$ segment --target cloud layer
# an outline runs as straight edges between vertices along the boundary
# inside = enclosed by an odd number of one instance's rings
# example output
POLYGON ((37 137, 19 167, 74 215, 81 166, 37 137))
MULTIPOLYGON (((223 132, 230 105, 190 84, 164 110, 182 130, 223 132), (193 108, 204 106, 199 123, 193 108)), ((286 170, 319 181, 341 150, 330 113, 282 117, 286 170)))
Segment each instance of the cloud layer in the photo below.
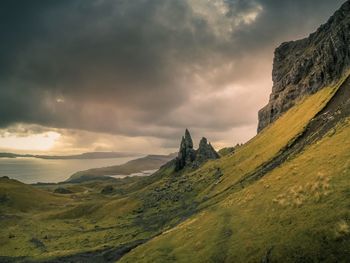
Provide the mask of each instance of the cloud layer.
POLYGON ((344 1, 312 0, 288 0, 284 1, 266 0, 117 0, 75 0, 19 1, 1 1, 0 22, 0 127, 6 130, 17 123, 34 124, 50 128, 76 130, 114 135, 125 139, 135 137, 135 143, 146 138, 159 141, 158 147, 173 147, 185 127, 193 129, 195 134, 211 136, 220 146, 247 139, 254 134, 257 120, 257 110, 266 103, 271 84, 271 67, 273 50, 280 42, 305 36, 326 20, 344 1))

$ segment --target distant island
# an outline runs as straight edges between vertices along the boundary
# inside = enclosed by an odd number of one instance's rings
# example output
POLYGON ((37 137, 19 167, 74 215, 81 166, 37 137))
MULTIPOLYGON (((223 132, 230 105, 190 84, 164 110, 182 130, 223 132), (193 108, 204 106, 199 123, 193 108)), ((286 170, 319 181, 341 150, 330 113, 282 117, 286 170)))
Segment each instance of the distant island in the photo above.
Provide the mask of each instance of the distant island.
POLYGON ((136 159, 132 160, 120 165, 111 166, 107 167, 97 168, 77 172, 70 176, 70 177, 66 182, 74 183, 78 183, 86 181, 92 181, 90 180, 100 179, 107 176, 120 175, 130 175, 136 173, 141 173, 145 171, 155 170, 160 168, 161 166, 174 159, 177 155, 177 153, 173 153, 168 155, 149 155, 136 159))
POLYGON ((10 153, 2 152, 4 153, 0 153, 0 158, 29 158, 50 159, 65 159, 63 160, 72 159, 107 159, 112 158, 131 157, 135 157, 140 156, 142 155, 138 153, 118 152, 91 152, 74 155, 40 155, 24 154, 20 154, 10 153))

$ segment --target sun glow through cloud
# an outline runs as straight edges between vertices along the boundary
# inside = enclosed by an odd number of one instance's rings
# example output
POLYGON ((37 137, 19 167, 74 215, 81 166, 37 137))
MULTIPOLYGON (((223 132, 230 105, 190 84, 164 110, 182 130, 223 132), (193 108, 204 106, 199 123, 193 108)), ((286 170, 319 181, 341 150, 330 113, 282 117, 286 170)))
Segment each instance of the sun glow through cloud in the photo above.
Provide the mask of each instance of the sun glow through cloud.
POLYGON ((125 1, 103 0, 39 1, 22 1, 20 6, 10 0, 1 2, 1 9, 5 15, 0 16, 0 24, 4 26, 0 44, 6 52, 0 53, 0 152, 32 153, 58 155, 66 155, 97 151, 131 151, 148 154, 174 152, 178 150, 179 142, 185 128, 189 128, 195 142, 203 136, 207 137, 216 149, 245 142, 255 135, 258 121, 258 111, 267 104, 273 85, 271 75, 274 50, 283 42, 308 36, 336 10, 344 0, 277 1, 267 0, 141 0, 125 1))
POLYGON ((16 134, 4 133, 0 138, 0 148, 15 150, 26 150, 43 151, 50 150, 61 136, 59 133, 50 131, 51 132, 47 132, 25 136, 17 136, 16 134))

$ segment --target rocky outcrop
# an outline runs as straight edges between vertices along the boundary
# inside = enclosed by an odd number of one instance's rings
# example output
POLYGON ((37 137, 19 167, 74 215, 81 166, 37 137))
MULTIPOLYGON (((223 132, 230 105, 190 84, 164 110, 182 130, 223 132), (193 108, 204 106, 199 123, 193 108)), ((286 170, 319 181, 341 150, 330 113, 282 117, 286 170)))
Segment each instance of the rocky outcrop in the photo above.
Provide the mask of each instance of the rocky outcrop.
POLYGON ((194 165, 196 166, 200 166, 203 163, 210 159, 218 159, 219 157, 219 155, 215 150, 210 143, 208 143, 206 138, 203 137, 200 142, 198 150, 196 152, 196 156, 194 161, 194 165))
POLYGON ((194 150, 193 146, 193 142, 190 133, 186 128, 185 134, 182 138, 178 155, 175 161, 175 170, 178 171, 186 167, 196 168, 205 162, 210 159, 218 159, 219 157, 218 153, 215 150, 210 143, 208 143, 206 138, 203 137, 200 142, 198 150, 194 150))
POLYGON ((105 195, 111 194, 113 193, 115 189, 114 188, 112 185, 108 185, 106 186, 101 190, 101 194, 107 194, 105 195))
POLYGON ((307 94, 311 94, 340 79, 344 73, 348 71, 350 66, 350 1, 347 1, 331 18, 314 33, 307 38, 301 40, 284 43, 276 49, 275 54, 272 76, 273 80, 273 87, 269 102, 264 108, 259 111, 259 117, 258 132, 277 119, 283 113, 293 106, 297 100, 307 94))
POLYGON ((188 130, 186 128, 185 134, 182 138, 179 151, 178 156, 176 159, 176 170, 180 170, 184 168, 186 166, 188 166, 194 161, 196 153, 194 149, 193 148, 193 142, 190 134, 188 130))

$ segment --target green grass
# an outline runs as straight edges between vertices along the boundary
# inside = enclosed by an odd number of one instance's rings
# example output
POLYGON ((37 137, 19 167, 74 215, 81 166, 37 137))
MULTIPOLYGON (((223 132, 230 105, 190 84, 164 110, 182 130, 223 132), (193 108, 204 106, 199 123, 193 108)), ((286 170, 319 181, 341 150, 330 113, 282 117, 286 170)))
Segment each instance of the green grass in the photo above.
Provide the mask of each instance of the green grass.
MULTIPOLYGON (((26 185, 17 181, 4 178, 0 178, 0 192, 2 196, 5 196, 9 199, 6 203, 6 210, 14 211, 19 212, 25 212, 31 210, 41 210, 46 209, 53 205, 62 205, 66 200, 66 198, 59 197, 58 195, 53 194, 46 191, 36 189, 28 185, 26 185)), ((4 212, 3 211, 4 207, 0 204, 0 211, 4 212)))
POLYGON ((272 262, 319 262, 327 258, 326 262, 346 262, 350 255, 348 248, 350 244, 350 151, 350 120, 337 128, 337 133, 330 137, 326 137, 317 144, 310 147, 302 154, 271 172, 261 180, 241 191, 230 195, 219 204, 191 218, 182 224, 133 251, 129 255, 125 256, 121 262, 172 262, 166 258, 176 258, 177 262, 259 262, 271 248, 272 262), (285 202, 277 202, 283 198, 285 202), (165 250, 167 255, 163 257, 165 250))
MULTIPOLYGON (((300 154, 269 173, 260 180, 239 191, 232 191, 223 196, 221 200, 177 226, 132 251, 120 260, 123 262, 260 262, 267 257, 273 258, 271 262, 345 262, 350 256, 348 248, 350 244, 350 180, 350 137, 350 121, 337 125, 335 134, 329 134, 316 144, 309 147, 300 154)), ((220 182, 223 186, 213 191, 222 191, 253 167, 256 167, 276 154, 283 146, 294 138, 323 106, 335 91, 336 87, 327 89, 307 98, 287 113, 277 122, 237 151, 237 155, 232 156, 215 163, 209 163, 202 170, 212 165, 220 166, 223 170, 225 179, 220 182), (240 174, 238 168, 243 170, 240 174)))
POLYGON ((62 185, 74 193, 65 195, 52 193, 58 185, 29 186, 13 180, 0 179, 0 195, 0 220, 2 227, 0 231, 0 256, 18 257, 25 256, 34 261, 111 247, 116 247, 132 241, 155 237, 125 255, 120 262, 259 262, 265 257, 271 257, 276 262, 318 262, 327 256, 328 262, 342 261, 348 254, 350 230, 350 180, 350 156, 349 121, 338 125, 334 134, 326 136, 316 144, 307 148, 300 154, 243 189, 230 188, 240 180, 273 158, 302 133, 308 123, 326 104, 342 82, 336 84, 302 100, 273 124, 246 144, 237 148, 234 154, 224 154, 221 159, 208 162, 198 169, 174 173, 173 167, 167 165, 151 177, 126 179, 113 181, 94 181, 77 184, 62 185), (100 190, 109 185, 116 189, 110 194, 102 194, 100 190), (45 247, 38 246, 30 241, 34 238, 41 241, 45 247))
POLYGON ((8 200, 0 204, 1 227, 0 232, 0 255, 15 257, 26 256, 37 260, 43 258, 54 257, 102 248, 106 246, 117 246, 134 239, 143 237, 145 234, 143 230, 133 225, 130 216, 139 202, 131 198, 108 197, 99 193, 99 183, 95 183, 96 189, 84 186, 84 192, 79 188, 76 193, 69 195, 63 195, 55 194, 20 183, 14 180, 0 179, 0 192, 6 194, 8 200), (36 238, 45 244, 45 249, 36 246, 29 240, 36 238))
MULTIPOLYGON (((6 200, 0 203, 0 220, 3 227, 0 231, 0 256, 17 257, 25 256, 32 260, 38 260, 52 258, 119 246, 133 241, 151 237, 157 234, 164 228, 168 228, 181 220, 180 214, 186 213, 186 203, 164 199, 154 202, 154 198, 159 194, 156 189, 164 186, 169 179, 173 169, 165 167, 160 173, 152 177, 138 178, 128 178, 110 182, 100 181, 88 182, 80 184, 66 184, 62 186, 74 192, 70 194, 54 194, 53 192, 57 185, 39 185, 35 187, 24 184, 14 180, 0 179, 0 193, 6 195, 6 200), (107 185, 112 185, 116 189, 114 193, 109 195, 101 194, 101 190, 107 185), (36 246, 30 241, 34 238, 39 240, 45 245, 44 249, 36 246), (142 213, 138 212, 142 208, 142 213)), ((167 190, 170 196, 180 189, 181 181, 167 190)), ((193 195, 186 194, 189 200, 193 200, 193 195)), ((162 198, 168 195, 164 192, 162 198)))

